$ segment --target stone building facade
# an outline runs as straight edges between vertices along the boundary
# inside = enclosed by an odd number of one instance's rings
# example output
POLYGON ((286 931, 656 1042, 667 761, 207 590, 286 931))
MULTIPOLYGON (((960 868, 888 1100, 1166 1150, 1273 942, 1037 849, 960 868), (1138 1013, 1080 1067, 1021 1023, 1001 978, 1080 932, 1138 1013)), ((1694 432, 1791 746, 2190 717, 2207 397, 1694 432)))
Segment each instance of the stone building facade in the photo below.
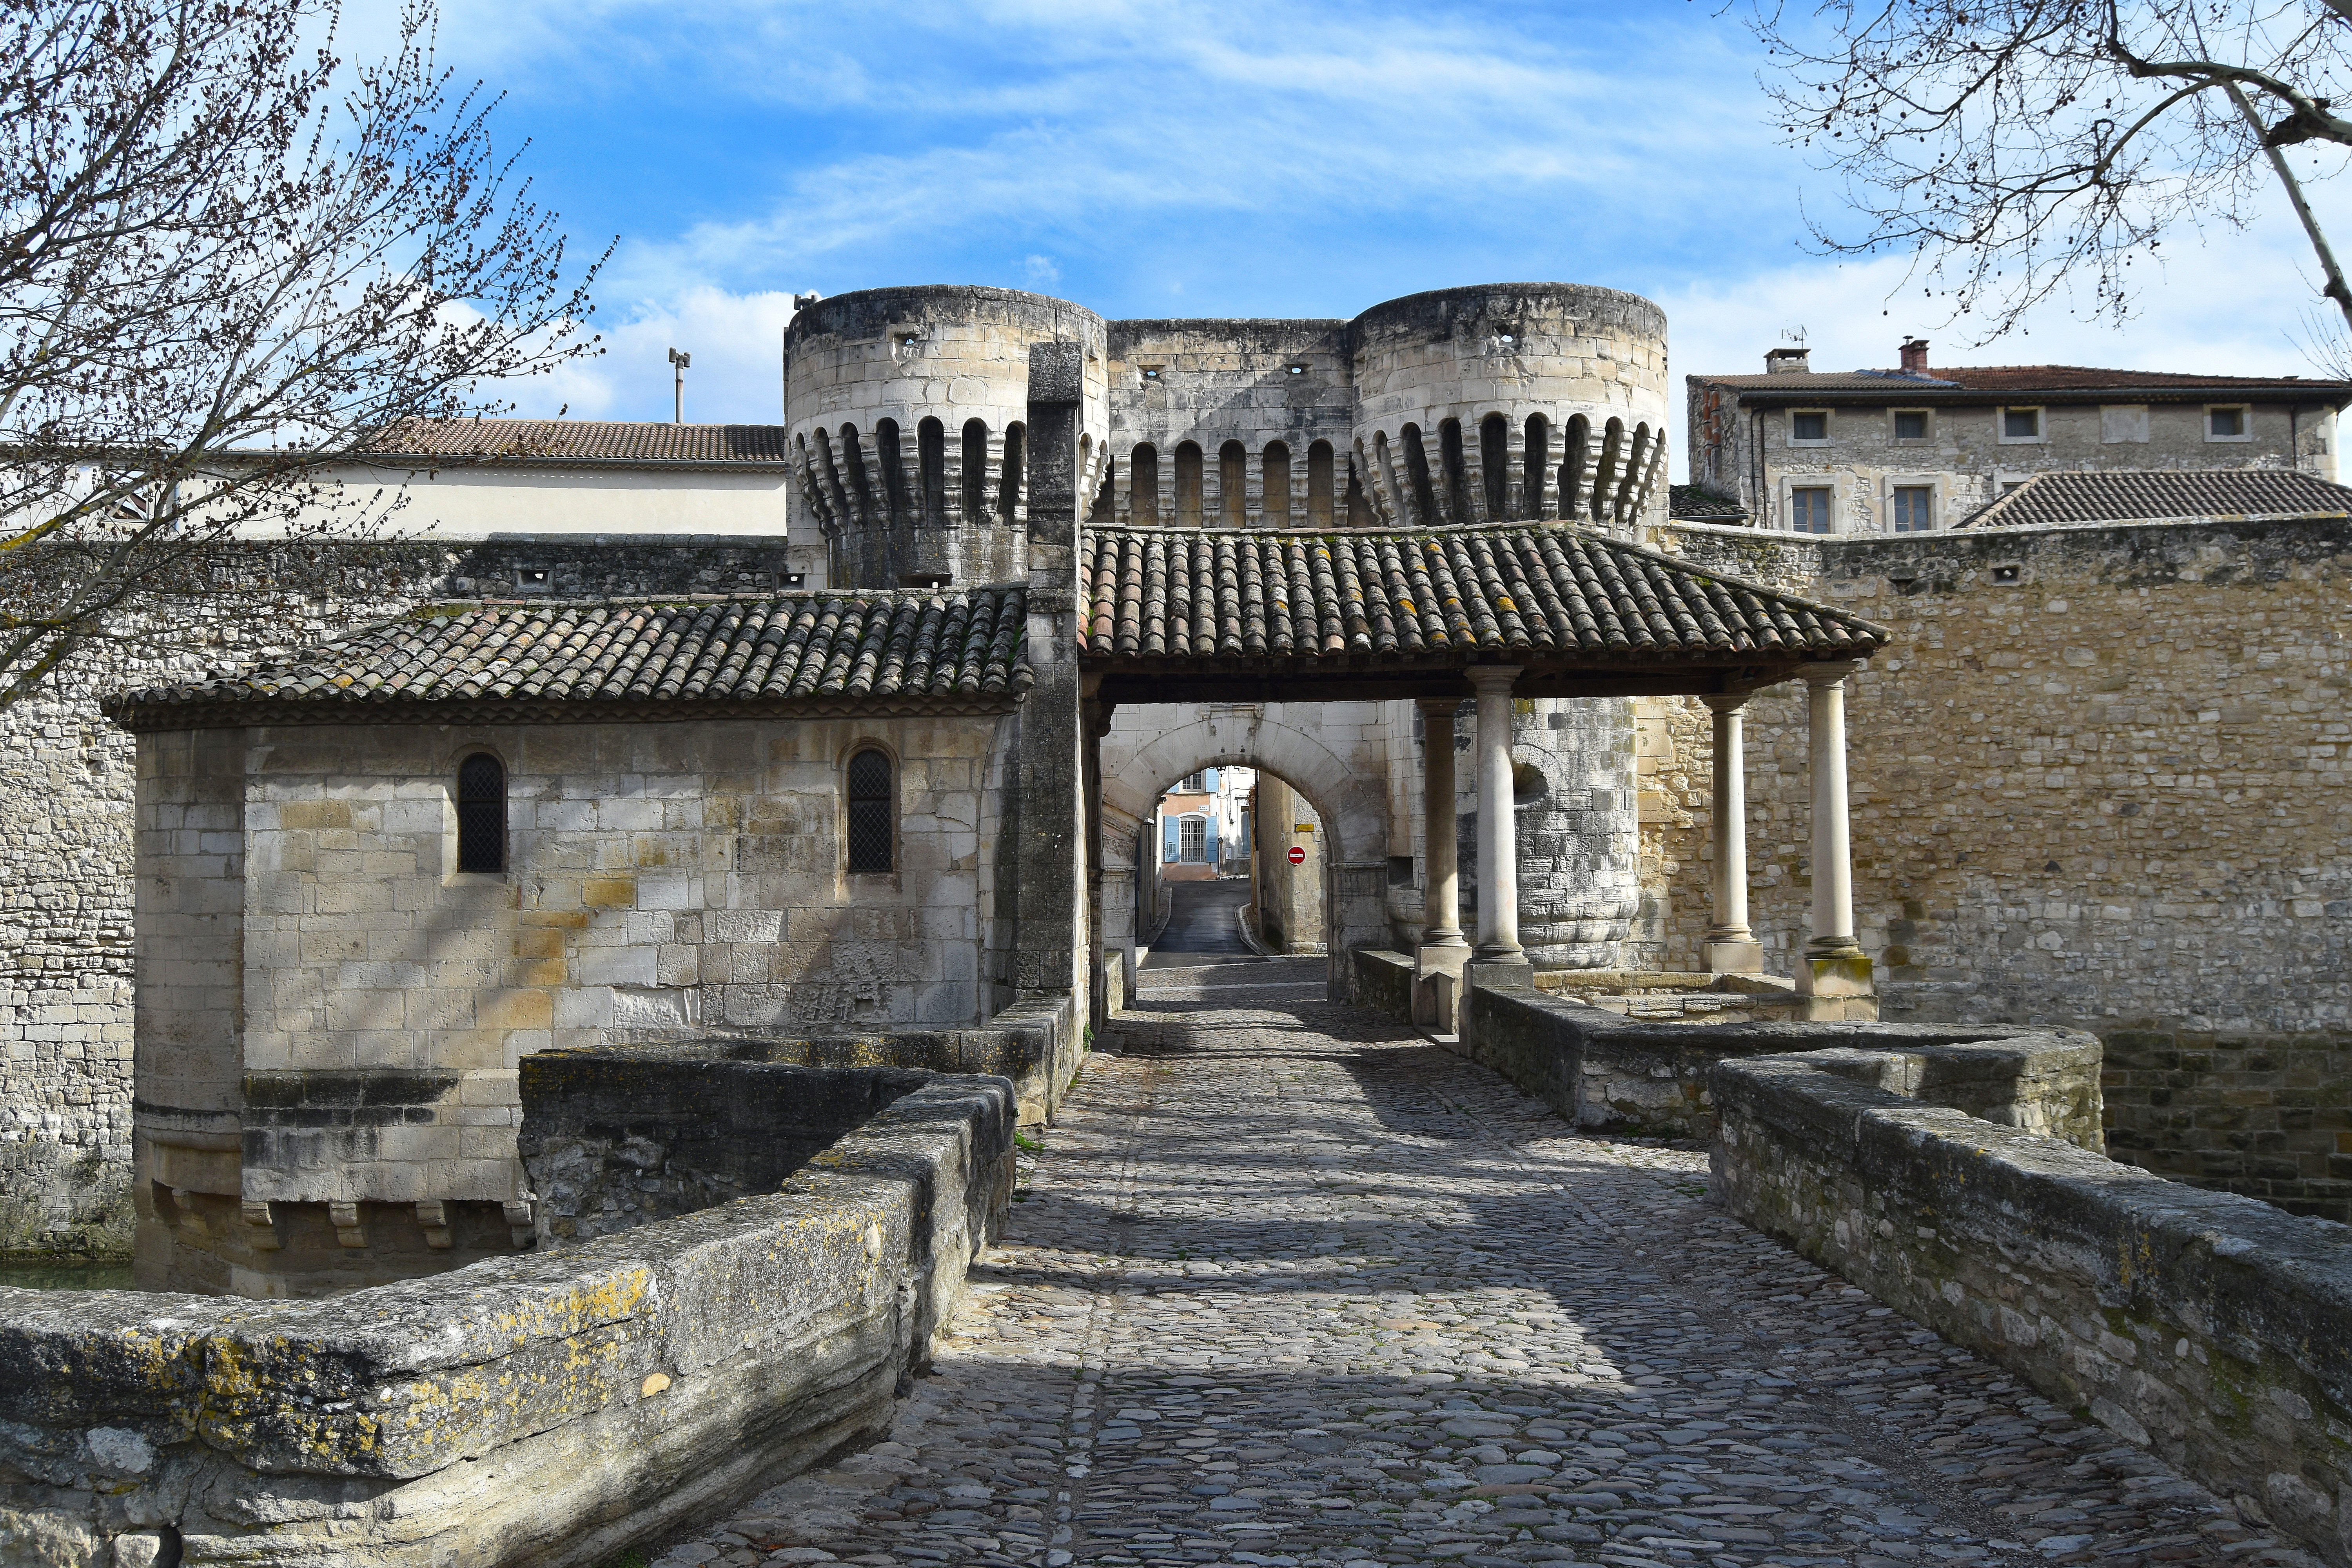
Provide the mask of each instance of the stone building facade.
POLYGON ((1815 373, 1804 349, 1772 350, 1764 374, 1689 375, 1685 437, 1691 483, 1708 497, 1735 505, 1755 526, 1819 534, 1889 534, 1948 530, 2036 473, 2085 469, 2284 469, 2331 479, 2336 476, 2335 417, 2352 399, 2352 383, 2105 370, 2071 366, 1928 367, 1927 342, 1912 339, 1902 345, 1900 369, 1815 373))

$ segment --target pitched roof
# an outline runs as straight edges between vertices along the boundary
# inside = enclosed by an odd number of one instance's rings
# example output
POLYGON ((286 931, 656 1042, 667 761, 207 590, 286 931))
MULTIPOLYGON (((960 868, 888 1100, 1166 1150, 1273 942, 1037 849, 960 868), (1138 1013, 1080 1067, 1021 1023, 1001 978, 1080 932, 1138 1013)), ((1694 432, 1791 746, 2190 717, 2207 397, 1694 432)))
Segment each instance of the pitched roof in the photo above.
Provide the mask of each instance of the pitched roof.
POLYGON ((2134 521, 2352 516, 2352 489, 2298 472, 2280 469, 2057 471, 2036 475, 1954 525, 1958 528, 2044 527, 2134 521))
POLYGON ((786 427, 781 425, 696 425, 647 422, 506 419, 405 419, 383 430, 368 445, 375 458, 422 458, 451 462, 585 464, 603 466, 697 466, 730 468, 787 464, 786 427))
POLYGON ((1747 393, 1773 393, 1799 400, 1831 393, 1869 393, 1898 397, 1914 395, 1928 402, 1962 400, 1971 395, 2019 395, 2046 394, 2083 396, 2105 393, 2132 393, 2164 400, 2168 395, 2189 399, 2204 393, 2341 405, 2352 402, 2352 382, 2312 378, 2224 376, 2061 365, 1932 367, 1917 374, 1896 370, 1689 376, 1693 384, 1721 386, 1747 393))
POLYGON ((1360 661, 1456 668, 1475 662, 1524 662, 1562 666, 1756 665, 1865 658, 1890 637, 1887 629, 1847 613, 1749 582, 1705 572, 1683 561, 1596 532, 1561 526, 1510 525, 1412 531, 1090 530, 1080 552, 1083 653, 1095 667, 1275 665, 1312 675, 1360 661))
POLYGON ((521 719, 596 719, 999 710, 1011 707, 1034 680, 1025 645, 1025 592, 1017 586, 956 591, 822 591, 762 597, 437 605, 353 631, 292 658, 188 684, 125 692, 107 701, 107 711, 131 729, 186 728, 207 722, 350 722, 394 718, 442 722, 480 713, 521 719))
POLYGON ((1669 486, 1669 516, 1675 520, 1731 523, 1743 523, 1749 514, 1738 500, 1696 484, 1669 486))

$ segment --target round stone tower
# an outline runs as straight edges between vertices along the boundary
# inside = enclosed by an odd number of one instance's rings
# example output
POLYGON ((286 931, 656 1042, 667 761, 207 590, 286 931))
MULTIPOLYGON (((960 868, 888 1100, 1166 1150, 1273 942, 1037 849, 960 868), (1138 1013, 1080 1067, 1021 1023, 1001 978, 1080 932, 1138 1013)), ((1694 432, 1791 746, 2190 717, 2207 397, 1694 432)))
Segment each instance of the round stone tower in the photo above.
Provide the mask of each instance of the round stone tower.
POLYGON ((1107 428, 1104 322, 1083 307, 1035 294, 984 287, 929 286, 861 290, 818 301, 796 312, 784 334, 785 411, 802 509, 824 532, 833 585, 872 587, 959 585, 1020 578, 1025 571, 1025 424, 1031 344, 1078 342, 1085 349, 1081 495, 1089 495, 1102 433, 1107 428))
MULTIPOLYGON (((1417 294, 1370 308, 1351 323, 1358 460, 1385 523, 1427 528, 1542 519, 1620 533, 1664 512, 1668 396, 1665 315, 1651 301, 1618 290, 1557 283, 1480 285, 1417 294)), ((1517 788, 1520 940, 1538 969, 1619 966, 1641 909, 1634 705, 1623 698, 1516 700, 1512 729, 1517 788)), ((1465 900, 1477 877, 1474 847, 1465 844, 1465 900)))
POLYGON ((1559 283, 1479 285, 1416 294, 1367 310, 1351 323, 1353 369, 1358 395, 1356 449, 1385 523, 1421 528, 1551 518, 1624 532, 1648 510, 1664 517, 1668 397, 1664 315, 1651 301, 1617 290, 1559 283))

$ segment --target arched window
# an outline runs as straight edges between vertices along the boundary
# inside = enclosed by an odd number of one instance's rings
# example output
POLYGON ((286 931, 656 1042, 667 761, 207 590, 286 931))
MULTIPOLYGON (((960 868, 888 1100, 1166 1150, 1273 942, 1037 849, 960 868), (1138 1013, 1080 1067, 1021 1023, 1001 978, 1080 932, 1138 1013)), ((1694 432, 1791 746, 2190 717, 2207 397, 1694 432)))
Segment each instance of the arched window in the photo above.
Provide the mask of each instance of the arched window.
POLYGON ((1219 518, 1223 526, 1238 529, 1246 522, 1246 450, 1238 440, 1225 442, 1219 450, 1219 518))
POLYGON ((847 768, 847 868, 851 873, 888 872, 893 869, 895 812, 890 759, 879 750, 866 749, 853 754, 847 768))
POLYGON ((1507 418, 1498 413, 1486 416, 1479 424, 1483 489, 1487 521, 1501 521, 1510 517, 1531 517, 1532 513, 1522 510, 1514 514, 1507 497, 1509 429, 1507 418))
POLYGON ((1546 417, 1540 414, 1530 414, 1526 422, 1520 516, 1534 518, 1549 515, 1545 507, 1545 478, 1549 469, 1549 428, 1546 417))
POLYGON ((1134 447, 1130 461, 1130 514, 1137 522, 1155 524, 1160 521, 1159 486, 1159 459, 1155 446, 1145 442, 1134 447))
POLYGON ((1202 521, 1203 454, 1197 444, 1188 440, 1180 444, 1175 452, 1174 496, 1177 525, 1186 527, 1200 527, 1202 521))
POLYGON ((899 428, 895 419, 884 418, 877 422, 876 432, 877 451, 887 500, 888 521, 895 525, 908 521, 908 507, 901 465, 899 428))
MULTIPOLYGON (((996 516, 999 521, 1008 522, 1018 517, 1024 496, 1024 478, 1025 424, 1016 421, 1008 426, 1004 435, 996 516)), ((1079 467, 1082 483, 1087 461, 1087 438, 1082 437, 1079 467)))
POLYGON ((1432 481, 1427 455, 1419 426, 1409 423, 1402 426, 1402 435, 1412 498, 1417 510, 1416 524, 1426 527, 1439 526, 1446 521, 1439 510, 1432 481))
POLYGON ((926 417, 918 424, 918 474, 920 495, 920 519, 925 525, 938 527, 946 524, 945 451, 943 425, 935 417, 926 417))
POLYGON ((1262 456, 1262 517, 1268 526, 1287 526, 1291 521, 1292 480, 1290 451, 1286 443, 1276 441, 1268 444, 1262 456))
POLYGON ((457 774, 457 871, 499 873, 506 869, 507 794, 504 767, 496 756, 478 752, 463 759, 457 774))
POLYGON ((962 432, 961 521, 970 526, 986 522, 985 500, 988 457, 988 428, 984 421, 975 417, 966 422, 962 432))
POLYGON ((1311 526, 1328 526, 1333 522, 1335 508, 1335 471, 1333 448, 1328 441, 1317 440, 1308 449, 1307 523, 1311 526))

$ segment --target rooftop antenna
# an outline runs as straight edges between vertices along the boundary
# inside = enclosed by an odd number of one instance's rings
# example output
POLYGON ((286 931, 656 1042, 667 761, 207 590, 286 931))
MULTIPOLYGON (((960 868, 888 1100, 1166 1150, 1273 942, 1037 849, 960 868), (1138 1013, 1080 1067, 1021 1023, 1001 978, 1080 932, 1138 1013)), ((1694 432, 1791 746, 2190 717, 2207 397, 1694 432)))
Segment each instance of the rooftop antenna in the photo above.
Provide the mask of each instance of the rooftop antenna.
POLYGON ((1785 330, 1780 334, 1782 340, 1802 347, 1806 342, 1807 335, 1805 327, 1801 324, 1791 329, 1785 330))
POLYGON ((683 424, 683 377, 685 370, 690 366, 690 354, 683 353, 673 347, 668 350, 668 361, 674 367, 674 424, 683 424))

